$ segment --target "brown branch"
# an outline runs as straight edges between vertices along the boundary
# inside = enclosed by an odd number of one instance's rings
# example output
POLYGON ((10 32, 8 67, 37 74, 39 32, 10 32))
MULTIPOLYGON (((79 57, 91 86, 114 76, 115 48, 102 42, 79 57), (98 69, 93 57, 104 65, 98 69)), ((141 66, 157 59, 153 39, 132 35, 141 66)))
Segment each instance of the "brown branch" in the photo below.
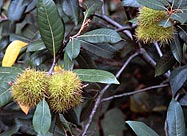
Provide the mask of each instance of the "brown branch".
MULTIPOLYGON (((97 98, 94 106, 88 120, 87 124, 86 124, 82 133, 81 136, 85 136, 87 131, 88 131, 89 127, 90 126, 94 116, 99 105, 101 101, 104 94, 111 85, 112 84, 109 84, 105 86, 100 92, 97 98)), ((132 59, 139 55, 138 51, 137 53, 136 51, 135 53, 131 55, 121 68, 117 73, 116 76, 116 78, 118 78, 130 62, 132 59)))
POLYGON ((147 91, 152 91, 150 90, 161 88, 168 87, 168 84, 160 84, 162 85, 158 85, 152 86, 142 89, 130 92, 120 94, 111 96, 111 97, 104 98, 100 101, 103 102, 109 101, 113 99, 122 97, 132 95, 139 93, 141 93, 147 91))

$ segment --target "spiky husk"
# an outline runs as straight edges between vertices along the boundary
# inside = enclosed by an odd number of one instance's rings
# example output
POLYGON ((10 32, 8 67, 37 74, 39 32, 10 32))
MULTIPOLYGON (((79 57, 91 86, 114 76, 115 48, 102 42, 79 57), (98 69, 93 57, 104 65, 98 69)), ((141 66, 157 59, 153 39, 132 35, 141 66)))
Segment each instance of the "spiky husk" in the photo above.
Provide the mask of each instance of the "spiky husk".
POLYGON ((45 72, 39 71, 37 71, 33 69, 26 69, 23 73, 19 75, 12 86, 12 93, 13 99, 23 105, 31 107, 35 107, 41 100, 44 96, 44 95, 47 90, 48 86, 48 78, 45 72))
POLYGON ((145 43, 152 43, 158 41, 162 44, 167 43, 172 39, 173 39, 173 34, 175 31, 174 27, 172 26, 165 28, 161 26, 159 26, 159 22, 164 19, 167 19, 168 17, 165 11, 161 11, 150 9, 146 7, 144 7, 140 10, 140 14, 138 18, 139 24, 136 30, 136 35, 137 39, 144 42, 145 43))
POLYGON ((63 112, 73 107, 74 107, 82 102, 82 98, 81 81, 77 75, 71 71, 62 71, 64 72, 56 73, 53 75, 51 77, 49 81, 49 91, 48 89, 49 94, 49 98, 48 102, 51 109, 52 110, 56 112, 63 112))

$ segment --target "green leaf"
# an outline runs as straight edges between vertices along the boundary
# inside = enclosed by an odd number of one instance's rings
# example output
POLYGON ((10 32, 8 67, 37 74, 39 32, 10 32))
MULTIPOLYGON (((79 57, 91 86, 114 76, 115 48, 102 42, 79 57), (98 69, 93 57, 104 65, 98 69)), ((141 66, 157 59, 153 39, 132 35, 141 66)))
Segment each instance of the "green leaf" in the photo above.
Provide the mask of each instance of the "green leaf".
POLYGON ((82 35, 78 36, 78 39, 86 41, 92 43, 102 43, 104 42, 109 43, 115 43, 121 41, 119 40, 123 40, 122 39, 119 34, 115 31, 111 29, 110 29, 100 28, 102 29, 98 29, 90 31, 82 35))
POLYGON ((168 136, 186 136, 185 121, 183 113, 183 111, 179 102, 177 102, 173 99, 172 99, 169 105, 167 113, 166 124, 167 122, 166 127, 166 129, 168 136))
POLYGON ((91 7, 90 7, 85 11, 84 16, 84 20, 85 20, 91 16, 91 14, 93 14, 95 12, 97 8, 97 4, 92 4, 91 7))
POLYGON ((127 129, 125 125, 124 124, 124 120, 123 120, 125 116, 123 112, 118 108, 113 108, 109 110, 105 113, 104 117, 105 118, 101 120, 101 123, 103 127, 104 125, 103 129, 104 135, 107 136, 123 136, 123 132, 126 128, 127 129))
POLYGON ((116 52, 116 49, 111 45, 107 43, 105 43, 95 44, 91 43, 81 40, 80 39, 81 43, 81 47, 94 54, 100 57, 107 58, 111 58, 113 57, 115 52, 116 52))
POLYGON ((72 70, 74 65, 74 60, 71 60, 65 51, 64 56, 64 69, 67 70, 72 70))
POLYGON ((163 74, 172 68, 172 67, 175 63, 176 62, 172 54, 170 53, 172 52, 167 52, 169 53, 165 53, 158 61, 155 68, 155 76, 159 76, 163 74))
POLYGON ((69 41, 65 49, 65 50, 67 54, 71 61, 72 60, 74 59, 79 55, 80 51, 80 41, 75 39, 73 39, 69 41))
POLYGON ((27 51, 25 52, 33 52, 42 50, 46 48, 46 47, 43 41, 42 40, 39 40, 29 43, 27 47, 27 51))
POLYGON ((16 133, 17 133, 20 128, 20 125, 17 125, 17 124, 13 126, 9 128, 9 129, 4 132, 0 134, 2 136, 12 136, 16 133))
POLYGON ((9 6, 8 11, 8 19, 12 21, 16 21, 20 20, 26 8, 27 4, 28 3, 23 3, 26 1, 31 2, 31 0, 12 0, 9 6))
POLYGON ((163 19, 165 20, 161 20, 159 23, 159 26, 161 26, 165 28, 173 26, 172 25, 172 23, 168 20, 170 19, 163 19))
POLYGON ((51 123, 51 115, 49 107, 46 101, 45 100, 44 98, 43 100, 41 100, 38 104, 34 113, 33 120, 33 125, 34 129, 39 135, 44 136, 46 135, 50 127, 51 123))
POLYGON ((156 10, 165 10, 166 9, 164 4, 165 4, 167 3, 162 3, 162 1, 156 0, 137 0, 138 3, 149 8, 156 10))
POLYGON ((187 13, 176 13, 174 14, 173 14, 169 17, 172 19, 178 21, 182 24, 184 24, 187 20, 187 13))
POLYGON ((187 79, 187 66, 184 66, 180 67, 172 71, 170 78, 170 84, 172 92, 172 95, 175 96, 176 92, 181 88, 187 79))
POLYGON ((65 14, 71 18, 75 24, 76 25, 77 25, 79 20, 79 16, 80 10, 78 0, 64 0, 63 3, 63 7, 62 7, 65 14))
POLYGON ((126 122, 133 130, 136 134, 138 136, 160 136, 158 134, 149 127, 143 123, 142 122, 134 121, 126 121, 126 122))
POLYGON ((22 69, 21 68, 11 67, 0 67, 0 82, 1 80, 0 85, 0 107, 4 106, 5 105, 11 101, 12 100, 11 91, 10 93, 11 89, 11 86, 9 85, 9 81, 10 83, 14 81, 17 75, 22 72, 22 69))
POLYGON ((63 41, 64 35, 64 24, 62 20, 61 19, 56 6, 53 0, 38 0, 37 13, 37 20, 42 39, 44 42, 48 50, 53 53, 53 56, 59 50, 63 41))
POLYGON ((170 45, 170 48, 175 59, 180 63, 181 63, 182 59, 182 46, 180 41, 178 37, 179 36, 175 34, 174 37, 174 38, 169 45, 170 45))
POLYGON ((138 0, 122 0, 120 4, 120 5, 128 7, 140 7, 141 5, 136 1, 138 0))
POLYGON ((110 84, 119 84, 119 83, 115 76, 111 73, 103 70, 91 69, 75 69, 77 70, 72 70, 78 75, 82 81, 91 82, 96 82, 110 84))

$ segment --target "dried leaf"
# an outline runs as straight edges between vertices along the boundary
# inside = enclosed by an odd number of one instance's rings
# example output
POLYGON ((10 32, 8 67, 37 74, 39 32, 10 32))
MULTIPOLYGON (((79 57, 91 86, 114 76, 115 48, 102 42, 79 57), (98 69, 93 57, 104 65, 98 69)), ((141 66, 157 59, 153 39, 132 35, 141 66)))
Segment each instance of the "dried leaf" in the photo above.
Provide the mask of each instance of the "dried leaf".
POLYGON ((30 106, 24 105, 19 102, 17 102, 23 112, 27 115, 30 109, 30 106))
POLYGON ((26 46, 28 44, 26 43, 18 40, 14 40, 16 41, 11 42, 8 46, 5 53, 2 63, 2 67, 11 67, 15 62, 17 58, 22 47, 26 46))

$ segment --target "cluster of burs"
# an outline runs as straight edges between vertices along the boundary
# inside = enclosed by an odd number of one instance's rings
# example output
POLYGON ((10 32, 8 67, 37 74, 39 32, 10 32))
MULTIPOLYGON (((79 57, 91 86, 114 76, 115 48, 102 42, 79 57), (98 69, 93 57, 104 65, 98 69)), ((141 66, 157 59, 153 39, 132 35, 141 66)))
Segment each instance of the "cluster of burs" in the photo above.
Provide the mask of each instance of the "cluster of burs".
MULTIPOLYGON (((161 44, 166 43, 168 43, 172 38, 173 40, 173 34, 175 31, 174 26, 164 27, 159 25, 159 23, 163 20, 171 21, 167 18, 169 18, 169 16, 166 11, 164 11, 154 10, 146 7, 142 7, 140 10, 140 13, 138 17, 138 26, 136 30, 136 35, 138 40, 145 42, 143 43, 147 43, 160 42, 161 44)), ((170 22, 171 24, 173 23, 171 22, 170 22)))
POLYGON ((65 71, 57 72, 53 74, 49 77, 46 72, 42 71, 37 71, 33 69, 26 69, 23 73, 19 75, 15 81, 12 86, 12 95, 14 100, 23 105, 31 107, 35 107, 44 97, 46 99, 49 105, 51 110, 55 112, 63 112, 81 103, 82 99, 82 86, 81 81, 77 75, 71 71, 65 71))

